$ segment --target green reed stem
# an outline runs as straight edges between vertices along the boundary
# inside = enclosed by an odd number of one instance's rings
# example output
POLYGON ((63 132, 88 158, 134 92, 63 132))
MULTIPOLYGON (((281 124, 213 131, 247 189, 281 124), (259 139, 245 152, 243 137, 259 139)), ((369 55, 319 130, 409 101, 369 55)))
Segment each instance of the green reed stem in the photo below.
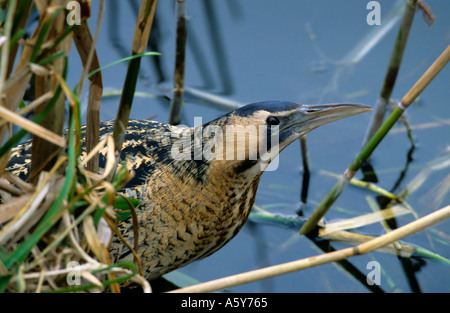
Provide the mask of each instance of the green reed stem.
POLYGON ((407 1, 401 23, 393 49, 388 67, 380 94, 380 96, 371 119, 366 136, 364 140, 364 145, 366 144, 383 122, 387 105, 388 104, 394 87, 398 73, 402 60, 408 37, 415 13, 417 0, 410 0, 412 1, 407 1))
MULTIPOLYGON (((137 80, 140 68, 141 58, 135 58, 129 62, 126 78, 124 84, 122 96, 120 102, 113 134, 114 142, 116 151, 120 152, 125 138, 125 134, 127 126, 136 87, 137 80)), ((143 53, 146 49, 152 26, 158 0, 143 0, 141 3, 140 10, 137 18, 132 47, 132 55, 137 55, 143 53)))
POLYGON ((378 130, 347 169, 332 189, 316 209, 300 230, 300 234, 307 234, 312 231, 320 220, 326 213, 331 206, 337 199, 343 191, 346 185, 376 148, 381 141, 396 122, 403 112, 416 98, 445 66, 450 59, 450 44, 444 51, 420 78, 404 97, 388 118, 378 130))

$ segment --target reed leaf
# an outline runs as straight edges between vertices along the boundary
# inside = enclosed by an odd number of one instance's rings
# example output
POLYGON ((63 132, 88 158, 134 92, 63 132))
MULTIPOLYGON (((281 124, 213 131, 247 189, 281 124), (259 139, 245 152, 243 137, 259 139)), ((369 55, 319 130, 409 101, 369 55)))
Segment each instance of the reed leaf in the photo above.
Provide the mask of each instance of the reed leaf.
MULTIPOLYGON (((124 83, 122 96, 119 105, 113 135, 116 151, 120 153, 123 144, 126 128, 127 130, 129 116, 136 86, 140 65, 141 58, 136 58, 131 60, 128 66, 127 74, 124 83)), ((142 0, 136 24, 132 47, 132 55, 142 54, 146 49, 157 5, 158 0, 142 0)))
MULTIPOLYGON (((75 182, 75 165, 77 156, 75 147, 76 147, 74 129, 74 127, 70 127, 69 130, 68 163, 66 170, 66 175, 63 186, 58 196, 46 214, 42 219, 32 234, 23 242, 17 248, 7 259, 2 262, 6 268, 10 268, 14 265, 20 265, 28 255, 33 247, 37 244, 42 237, 54 224, 58 220, 59 214, 62 214, 63 203, 69 194, 75 182)), ((75 120, 72 116, 71 125, 72 126, 75 120)))

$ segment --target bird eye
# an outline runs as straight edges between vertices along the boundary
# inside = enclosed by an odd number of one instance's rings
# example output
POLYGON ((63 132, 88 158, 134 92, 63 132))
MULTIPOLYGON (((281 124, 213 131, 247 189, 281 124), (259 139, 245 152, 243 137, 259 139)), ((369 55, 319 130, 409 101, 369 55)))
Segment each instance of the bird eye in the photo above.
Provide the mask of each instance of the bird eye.
POLYGON ((266 120, 267 125, 271 126, 274 125, 279 125, 280 123, 279 119, 273 116, 269 116, 266 120))

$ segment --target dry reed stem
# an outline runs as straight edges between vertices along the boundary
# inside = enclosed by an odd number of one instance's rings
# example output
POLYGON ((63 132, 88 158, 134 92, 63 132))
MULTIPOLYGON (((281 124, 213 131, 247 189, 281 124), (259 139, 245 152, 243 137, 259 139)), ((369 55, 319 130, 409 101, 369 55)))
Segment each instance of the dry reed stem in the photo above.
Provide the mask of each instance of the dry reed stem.
POLYGON ((76 251, 83 260, 87 263, 96 263, 97 261, 88 255, 88 254, 81 246, 79 242, 79 238, 77 239, 74 231, 76 230, 71 227, 71 217, 68 212, 69 211, 64 211, 63 216, 62 215, 64 226, 67 228, 72 228, 71 229, 68 234, 71 243, 76 251))
MULTIPOLYGON (((33 1, 29 1, 24 9, 21 20, 19 21, 18 22, 16 29, 17 30, 21 29, 25 29, 27 23, 30 15, 33 9, 33 1)), ((14 44, 10 49, 9 55, 7 77, 9 77, 13 69, 15 63, 14 61, 16 58, 17 52, 19 49, 19 44, 14 44)), ((16 7, 16 12, 14 13, 17 13, 17 9, 16 7)), ((23 6, 23 4, 20 5, 23 6)))
MULTIPOLYGON (((402 201, 402 199, 396 195, 386 190, 375 184, 354 178, 352 178, 349 183, 355 186, 362 188, 364 188, 379 194, 390 199, 396 200, 400 202, 402 201)), ((331 172, 325 170, 321 170, 320 169, 319 174, 324 175, 338 179, 340 179, 341 175, 331 172)))
MULTIPOLYGON (((21 209, 8 224, 3 227, 0 232, 0 242, 4 241, 10 236, 14 230, 18 221, 22 218, 23 215, 28 212, 31 205, 36 202, 35 199, 39 197, 43 193, 42 191, 45 187, 47 189, 44 193, 44 197, 48 191, 47 185, 52 176, 61 165, 66 161, 66 157, 61 157, 56 163, 48 174, 45 173, 45 177, 42 179, 36 188, 36 190, 26 203, 21 209), (8 232, 10 228, 13 229, 12 232, 8 232)), ((40 198, 39 204, 41 202, 43 198, 40 198)), ((31 214, 29 212, 28 216, 31 214)))
POLYGON ((314 228, 341 194, 346 186, 363 164, 370 156, 379 144, 406 109, 437 75, 443 69, 450 59, 450 44, 448 46, 405 95, 401 101, 382 126, 369 141, 359 154, 349 166, 346 170, 343 175, 307 220, 300 230, 300 234, 307 234, 314 228))
MULTIPOLYGON (((45 256, 53 250, 77 225, 81 223, 84 218, 96 210, 98 205, 101 203, 101 199, 102 198, 98 197, 91 203, 88 208, 86 208, 83 212, 70 226, 65 228, 62 232, 57 235, 51 244, 47 245, 39 255, 35 257, 34 261, 27 265, 26 270, 28 271, 39 265, 42 259, 43 261, 45 256)), ((61 208, 61 217, 65 210, 67 208, 61 208)))
POLYGON ((378 211, 358 216, 353 218, 349 218, 344 220, 331 223, 325 225, 324 229, 321 230, 321 234, 324 236, 340 230, 345 230, 357 228, 369 225, 370 224, 386 220, 394 217, 401 216, 407 214, 412 213, 412 209, 405 208, 401 205, 395 205, 395 206, 378 211))
POLYGON ((32 194, 28 193, 16 198, 11 199, 13 200, 8 201, 0 206, 0 224, 2 224, 10 220, 15 217, 29 200, 31 198, 32 194))
POLYGON ((102 140, 102 141, 97 144, 87 155, 80 163, 80 167, 84 167, 91 159, 96 157, 100 150, 106 149, 106 162, 105 167, 102 174, 98 174, 94 172, 88 170, 84 172, 87 176, 95 180, 99 181, 105 179, 110 175, 114 168, 115 163, 114 142, 111 134, 107 134, 102 140))
MULTIPOLYGON (((22 278, 24 281, 33 280, 41 280, 42 278, 66 276, 76 271, 76 272, 85 273, 104 268, 108 266, 107 264, 103 264, 95 261, 94 263, 88 263, 84 264, 74 267, 68 267, 59 269, 29 273, 22 274, 22 278)), ((150 285, 147 280, 142 277, 138 275, 134 275, 130 280, 139 284, 143 289, 144 293, 150 293, 151 289, 150 285)), ((117 275, 122 274, 129 275, 132 273, 130 270, 122 268, 112 268, 107 271, 117 275)), ((16 275, 11 280, 12 283, 17 282, 18 278, 16 275)))
POLYGON ((30 192, 34 190, 34 186, 24 181, 18 177, 14 176, 14 175, 7 171, 3 177, 9 181, 11 183, 22 189, 22 190, 26 192, 30 192))
MULTIPOLYGON (((115 122, 113 134, 116 152, 119 156, 125 137, 125 133, 128 126, 128 122, 137 81, 138 74, 140 67, 140 58, 130 60, 128 67, 127 74, 124 82, 124 86, 115 122)), ((142 0, 137 19, 132 44, 132 55, 138 55, 143 53, 146 49, 152 27, 158 1, 156 0, 142 0)), ((116 166, 118 163, 118 156, 117 157, 116 166)))
POLYGON ((12 195, 17 196, 19 196, 23 194, 24 192, 20 189, 11 184, 6 180, 2 178, 0 178, 0 189, 1 191, 5 191, 12 195))
POLYGON ((173 125, 178 125, 180 122, 180 115, 184 100, 183 101, 184 83, 185 59, 186 37, 187 37, 186 18, 186 5, 184 0, 177 0, 176 5, 177 18, 176 37, 176 45, 174 79, 174 88, 170 106, 169 123, 173 125))
POLYGON ((199 100, 199 104, 211 106, 222 110, 226 110, 231 111, 244 106, 244 104, 233 100, 228 99, 224 97, 205 91, 191 87, 184 87, 184 93, 199 100))
POLYGON ((19 126, 33 134, 42 138, 51 143, 63 148, 65 147, 65 142, 64 138, 45 128, 40 125, 33 122, 12 111, 11 111, 0 105, 0 117, 10 122, 19 126))
POLYGON ((307 258, 256 270, 219 279, 188 287, 174 290, 170 292, 184 293, 193 292, 210 292, 223 289, 264 279, 328 263, 342 260, 355 255, 365 254, 408 236, 443 220, 450 217, 450 205, 439 210, 429 214, 421 218, 381 236, 357 246, 307 258))
MULTIPOLYGON (((41 19, 32 37, 32 38, 26 40, 20 57, 13 73, 9 77, 5 84, 5 89, 3 90, 1 95, 6 108, 14 112, 16 111, 28 85, 32 75, 30 70, 29 61, 31 57, 36 39, 43 26, 43 19, 41 19)), ((3 125, 0 129, 0 142, 4 142, 5 137, 8 131, 7 126, 3 125)), ((0 169, 3 169, 6 165, 9 159, 9 155, 6 153, 0 161, 0 169)), ((10 63, 9 66, 13 66, 10 63)))
POLYGON ((0 95, 3 95, 4 87, 9 65, 10 64, 6 63, 9 59, 10 47, 10 41, 12 28, 12 24, 13 18, 17 3, 16 1, 13 1, 8 9, 8 13, 6 18, 4 31, 3 36, 6 40, 3 43, 1 53, 2 66, 0 68, 0 95))
MULTIPOLYGON (((49 91, 33 101, 28 105, 24 108, 18 111, 17 112, 18 115, 24 115, 35 109, 35 108, 43 103, 49 100, 53 97, 53 92, 49 91)), ((0 127, 7 123, 7 121, 5 120, 0 120, 0 127)))
MULTIPOLYGON (((68 209, 69 205, 87 190, 80 183, 75 190, 75 198, 70 197, 62 202, 60 210, 53 217, 62 221, 52 234, 51 241, 41 253, 36 246, 30 250, 35 257, 29 257, 15 272, 7 290, 30 291, 47 291, 60 288, 48 272, 63 266, 65 260, 87 260, 101 268, 111 264, 103 236, 99 232, 102 226, 101 219, 98 227, 93 226, 92 215, 98 207, 111 211, 114 198, 112 183, 90 184, 90 178, 86 177, 87 185, 94 188, 82 199, 87 200, 88 209, 82 212, 83 217, 75 219, 68 209), (80 244, 80 237, 77 231, 84 231, 80 224, 84 226, 88 239, 80 244), (87 244, 100 262, 89 256, 85 246, 87 244), (69 238, 67 246, 63 248, 59 242, 69 238), (29 273, 35 269, 41 272, 29 273)), ((60 17, 65 17, 63 9, 49 27, 48 38, 44 39, 41 51, 34 51, 35 43, 45 24, 58 6, 50 5, 46 2, 56 3, 56 1, 34 0, 40 14, 40 20, 31 39, 20 42, 25 43, 20 59, 16 63, 15 72, 7 80, 3 79, 1 83, 4 107, 0 107, 0 127, 2 138, 6 136, 11 120, 34 134, 39 134, 52 143, 65 147, 64 138, 20 116, 42 105, 53 97, 54 90, 59 84, 65 93, 61 95, 62 103, 67 98, 72 107, 76 109, 77 100, 63 77, 61 67, 55 63, 66 59, 55 57, 49 67, 51 71, 36 64, 29 64, 33 53, 37 59, 51 55, 69 41, 70 36, 63 40, 54 48, 45 55, 41 55, 45 49, 53 47, 57 38, 65 29, 65 19, 61 25, 60 17), (33 73, 42 78, 37 98, 23 110, 15 112, 24 94, 26 88, 33 73)), ((21 197, 24 191, 8 183, 8 175, 0 181, 1 187, 10 193, 8 206, 0 205, 1 233, 2 240, 9 240, 8 247, 1 245, 6 250, 12 249, 28 236, 30 230, 48 210, 49 198, 55 199, 52 189, 56 189, 51 182, 40 181, 33 190, 21 197), (25 221, 27 224, 24 231, 18 229, 25 221)), ((85 67, 80 79, 81 86, 88 72, 101 66, 95 52, 94 40, 84 42, 85 55, 81 57, 85 67)), ((99 109, 102 91, 100 72, 91 76, 91 85, 89 99, 97 101, 93 107, 99 109)), ((100 280, 89 271, 95 267, 89 266, 80 272, 84 278, 102 288, 100 280)), ((114 280, 116 275, 131 274, 131 270, 112 268, 101 272, 114 280)), ((114 160, 114 146, 110 135, 105 139, 107 152, 107 161, 114 160)), ((151 292, 150 285, 143 277, 135 276, 130 279, 139 283, 146 292, 151 292)), ((0 273, 7 275, 11 273, 0 262, 0 273)), ((6 78, 5 72, 9 64, 5 61, 2 65, 2 76, 6 78)), ((111 162, 107 162, 104 172, 106 176, 112 168, 111 162)), ((111 287, 113 291, 120 291, 116 282, 111 287)), ((82 169, 80 176, 89 176, 89 172, 82 169)), ((2 165, 6 165, 8 155, 4 156, 2 165)), ((105 175, 98 175, 93 178, 101 180, 105 175)), ((96 39, 100 23, 100 17, 97 24, 96 39)), ((49 173, 46 179, 53 178, 53 173, 49 173)), ((65 4, 68 0, 58 1, 59 4, 65 4)), ((148 37, 150 26, 147 33, 141 36, 148 37)), ((104 145, 96 149, 98 153, 104 145)), ((92 160, 91 154, 86 160, 92 160)), ((153 13, 149 15, 153 20, 154 6, 153 13)), ((141 43, 144 50, 146 44, 141 43)), ((64 115, 56 116, 63 119, 64 115)), ((7 44, 3 50, 8 50, 7 44)), ((143 25, 138 24, 136 29, 143 25)))
MULTIPOLYGON (((379 213, 383 211, 393 209, 397 207, 401 208, 401 206, 396 206, 390 207, 390 205, 387 205, 387 209, 381 209, 379 204, 371 197, 370 196, 366 196, 366 200, 373 213, 379 213)), ((388 217, 384 218, 379 221, 383 228, 384 228, 385 232, 389 232, 393 229, 389 225, 387 221, 390 218, 395 218, 402 215, 401 211, 396 214, 388 218, 388 217)), ((406 208, 408 209, 403 209, 405 213, 412 213, 416 219, 418 218, 414 211, 413 212, 412 208, 406 208)), ((394 245, 400 252, 401 246, 399 242, 394 242, 394 245)), ((391 200, 390 204, 394 202, 391 200)))
MULTIPOLYGON (((323 231, 323 229, 319 229, 318 237, 335 242, 342 242, 346 244, 351 245, 361 244, 369 241, 374 239, 375 237, 342 230, 336 231, 332 233, 326 234, 323 231)), ((415 251, 415 248, 404 244, 395 244, 398 242, 396 241, 392 243, 375 250, 378 252, 387 253, 407 258, 411 257, 415 251)))
POLYGON ((42 185, 39 192, 35 194, 32 198, 30 198, 23 208, 6 227, 2 229, 2 233, 0 236, 0 242, 4 242, 8 240, 26 224, 28 223, 28 221, 37 210, 40 204, 46 196, 50 189, 50 184, 48 183, 42 185))
MULTIPOLYGON (((130 250, 133 255, 134 261, 137 265, 139 270, 139 274, 143 276, 143 272, 142 263, 138 254, 137 255, 137 251, 136 247, 132 247, 130 243, 128 241, 122 234, 115 223, 115 222, 111 221, 109 217, 105 218, 105 220, 108 224, 111 229, 121 242, 130 250)), ((135 237, 134 242, 138 242, 135 237)))
MULTIPOLYGON (((77 93, 79 98, 81 98, 83 85, 89 73, 100 68, 100 64, 97 53, 95 49, 95 45, 97 41, 104 9, 104 1, 101 0, 97 20, 97 24, 94 37, 93 39, 86 20, 78 27, 74 29, 74 41, 83 64, 83 71, 79 80, 77 93)), ((89 93, 86 120, 86 150, 88 153, 98 144, 100 135, 100 117, 99 113, 101 104, 103 90, 102 73, 99 71, 89 78, 89 93)), ((99 164, 98 155, 94 155, 96 156, 90 160, 87 165, 88 170, 92 172, 97 172, 99 164)))
POLYGON ((445 66, 450 59, 450 44, 447 47, 438 58, 426 71, 421 77, 407 93, 402 99, 401 103, 405 108, 409 106, 417 97, 428 85, 445 66))
MULTIPOLYGON (((41 19, 49 19, 49 30, 40 35, 47 34, 37 54, 39 58, 48 56, 62 51, 69 55, 71 48, 72 33, 71 33, 58 42, 68 27, 66 20, 66 15, 64 10, 59 10, 61 6, 66 6, 67 0, 60 1, 52 0, 48 5, 41 19)), ((30 169, 30 176, 35 176, 43 170, 49 170, 56 160, 59 149, 58 145, 48 142, 39 136, 32 136, 32 157, 30 169)), ((50 91, 55 93, 59 86, 58 82, 53 73, 63 74, 67 62, 65 58, 56 58, 46 65, 52 71, 35 76, 35 93, 36 99, 50 91)), ((65 99, 63 94, 59 94, 55 100, 53 108, 45 116, 39 124, 43 127, 59 135, 62 135, 64 125, 65 111, 65 99)), ((47 109, 47 103, 43 103, 35 109, 36 116, 47 109)), ((29 62, 38 62, 38 57, 33 61, 33 55, 29 62)))

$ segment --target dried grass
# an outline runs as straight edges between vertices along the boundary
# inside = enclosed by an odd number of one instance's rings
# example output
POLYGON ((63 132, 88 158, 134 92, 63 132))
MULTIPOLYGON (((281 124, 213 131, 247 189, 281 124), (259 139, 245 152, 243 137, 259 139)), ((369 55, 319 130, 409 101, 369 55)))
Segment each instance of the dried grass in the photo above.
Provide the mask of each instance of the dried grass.
MULTIPOLYGON (((80 159, 80 116, 79 99, 88 73, 100 68, 94 42, 84 17, 81 27, 72 27, 66 23, 66 7, 68 0, 53 0, 49 5, 43 1, 9 1, 7 17, 3 34, 2 60, 0 74, 0 90, 2 102, 0 108, 0 140, 5 143, 1 149, 1 165, 0 191, 2 202, 0 209, 0 291, 15 292, 96 292, 108 290, 119 293, 121 282, 133 281, 139 284, 146 293, 151 291, 149 283, 138 274, 139 268, 131 262, 112 264, 107 248, 114 232, 116 214, 114 208, 116 193, 132 176, 124 167, 115 168, 115 146, 111 136, 107 136, 99 143, 99 130, 98 112, 100 108, 102 89, 102 78, 100 70, 90 77, 88 118, 90 122, 85 135, 91 139, 87 145, 87 157, 80 159), (34 177, 34 184, 24 181, 5 170, 8 162, 10 149, 19 142, 27 132, 32 133, 37 141, 33 143, 33 149, 28 148, 28 164, 14 170, 16 175, 23 171, 26 177, 34 177), (74 93, 68 86, 65 81, 68 54, 72 38, 76 43, 84 68, 78 88, 74 93), (7 49, 11 39, 25 24, 34 5, 41 16, 31 39, 16 41, 11 49, 7 49), (33 74, 36 78, 36 99, 20 110, 18 109, 33 74), (64 121, 64 104, 67 99, 70 104, 69 129, 66 139, 62 135, 62 125, 64 121), (98 151, 106 150, 106 167, 98 171, 98 151), (22 130, 15 134, 11 133, 11 123, 20 126, 22 130), (35 112, 34 120, 21 115, 35 112), (59 148, 49 152, 49 143, 59 148), (23 47, 21 54, 16 56, 19 46, 23 47), (17 58, 17 64, 13 67, 11 63, 17 58), (104 181, 107 176, 114 177, 109 181, 104 181), (14 24, 13 15, 17 18, 18 24, 14 24)), ((100 8, 95 38, 97 38, 102 14, 104 1, 100 1, 100 8)), ((90 2, 80 2, 85 6, 90 6, 90 2)))
MULTIPOLYGON (((0 150, 0 191, 2 202, 0 206, 0 291, 13 292, 99 292, 106 291, 119 292, 121 282, 130 281, 138 283, 146 293, 151 291, 149 283, 140 275, 142 268, 134 247, 121 237, 115 224, 116 213, 114 209, 116 193, 132 176, 123 166, 116 169, 117 163, 115 152, 119 150, 127 121, 139 65, 138 57, 130 62, 130 74, 124 82, 126 93, 122 99, 123 109, 119 110, 114 137, 108 136, 99 142, 99 113, 103 88, 99 57, 94 49, 104 5, 100 0, 99 17, 94 39, 85 19, 79 27, 70 27, 64 23, 67 0, 44 1, 40 0, 10 1, 2 35, 0 78, 0 140, 3 144, 0 150), (6 170, 11 148, 19 143, 27 132, 31 132, 42 143, 33 146, 29 161, 37 164, 27 173, 32 182, 23 181, 6 170), (65 82, 68 53, 73 39, 84 67, 77 90, 73 92, 65 82), (85 79, 89 79, 88 124, 86 130, 87 157, 80 159, 80 99, 85 79), (134 254, 135 262, 111 263, 107 247, 114 233, 134 254), (25 26, 33 7, 37 8, 40 19, 30 39, 11 41, 25 26), (25 92, 33 76, 37 78, 39 87, 34 100, 21 109, 25 92), (64 103, 67 99, 70 104, 69 134, 63 139, 61 126, 64 119, 64 103), (98 152, 106 149, 106 166, 98 169, 98 152), (24 129, 13 135, 10 124, 18 125, 24 129), (35 112, 34 120, 21 116, 30 112, 35 112), (48 141, 56 146, 52 153, 48 152, 48 141)), ((235 276, 218 281, 177 291, 212 291, 346 258, 382 248, 391 253, 398 253, 398 247, 390 243, 450 216, 450 210, 448 206, 401 228, 375 239, 347 232, 346 230, 412 212, 409 208, 392 208, 379 214, 371 214, 341 223, 330 224, 319 232, 319 236, 359 244, 358 246, 235 276)), ((135 57, 142 55, 147 45, 157 1, 142 0, 131 51, 135 57)), ((208 99, 228 108, 236 108, 240 104, 187 88, 188 93, 202 99, 208 99)), ((421 80, 403 99, 402 104, 408 106, 430 81, 421 80)), ((411 255, 412 251, 401 246, 401 256, 411 255)), ((425 76, 434 77, 437 73, 437 66, 425 76)), ((447 185, 436 191, 439 195, 448 191, 447 185)), ((82 5, 91 5, 89 0, 82 5)), ((133 218, 133 207, 129 209, 133 218)))

